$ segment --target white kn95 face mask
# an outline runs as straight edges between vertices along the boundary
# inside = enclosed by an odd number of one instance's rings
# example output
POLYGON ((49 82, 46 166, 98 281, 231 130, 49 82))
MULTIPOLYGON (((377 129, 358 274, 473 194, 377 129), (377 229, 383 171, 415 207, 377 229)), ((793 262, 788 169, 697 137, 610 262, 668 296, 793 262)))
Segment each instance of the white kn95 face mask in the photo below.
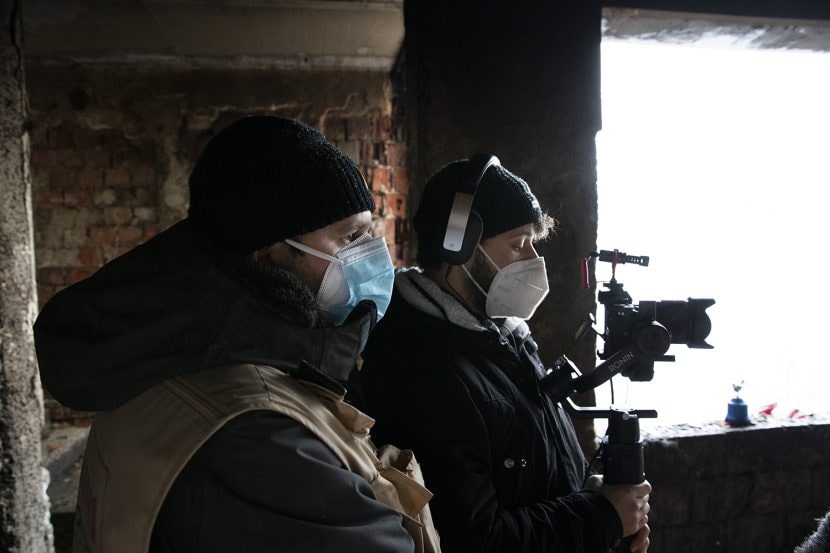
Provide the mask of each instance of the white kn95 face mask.
POLYGON ((462 268, 473 283, 486 297, 485 312, 488 317, 516 317, 526 320, 532 317, 538 307, 550 291, 543 257, 517 261, 500 269, 482 247, 476 246, 497 271, 490 286, 486 292, 473 277, 466 267, 462 264, 462 268))

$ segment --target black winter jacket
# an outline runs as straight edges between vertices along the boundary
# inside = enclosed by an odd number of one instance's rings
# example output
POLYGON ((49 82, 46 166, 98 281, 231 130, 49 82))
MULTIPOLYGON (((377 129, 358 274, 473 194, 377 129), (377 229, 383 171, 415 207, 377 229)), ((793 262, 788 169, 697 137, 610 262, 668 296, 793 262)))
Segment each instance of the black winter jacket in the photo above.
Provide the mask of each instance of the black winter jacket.
MULTIPOLYGON (((89 411, 112 409, 172 376, 217 366, 251 362, 274 366, 290 373, 305 361, 314 368, 296 376, 342 392, 375 318, 374 307, 362 303, 342 327, 321 326, 312 293, 293 275, 222 258, 194 234, 188 221, 184 221, 103 267, 92 277, 59 293, 44 307, 35 326, 36 346, 43 384, 58 401, 72 408, 89 411)), ((414 545, 398 513, 378 501, 366 480, 346 469, 332 451, 299 422, 272 411, 252 411, 232 419, 197 451, 173 484, 157 518, 150 548, 151 552, 300 552, 394 553, 414 551, 414 545)))
POLYGON ((581 491, 586 465, 569 418, 562 408, 540 393, 538 383, 543 367, 526 324, 515 319, 504 320, 506 327, 517 325, 510 333, 489 321, 476 319, 449 295, 415 269, 397 273, 395 294, 386 315, 373 332, 365 351, 361 374, 368 413, 378 420, 374 430, 375 438, 417 451, 428 487, 436 494, 430 504, 444 552, 509 553, 604 553, 622 534, 621 522, 612 504, 597 492, 581 491))

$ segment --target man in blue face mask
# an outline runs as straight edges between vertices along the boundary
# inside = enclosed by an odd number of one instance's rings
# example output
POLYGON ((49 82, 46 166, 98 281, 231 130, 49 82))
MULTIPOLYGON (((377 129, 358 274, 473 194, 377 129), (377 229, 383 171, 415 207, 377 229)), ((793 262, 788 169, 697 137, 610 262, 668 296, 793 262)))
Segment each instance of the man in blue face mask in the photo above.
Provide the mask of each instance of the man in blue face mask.
POLYGON ((606 553, 620 537, 635 534, 632 551, 643 553, 648 547, 648 483, 632 486, 604 486, 599 476, 591 476, 585 485, 586 464, 569 417, 560 406, 540 391, 539 382, 545 371, 526 323, 549 292, 545 264, 533 244, 547 236, 555 222, 545 214, 525 181, 499 165, 463 160, 446 165, 427 182, 413 222, 418 236, 419 267, 398 271, 392 303, 367 344, 361 374, 369 414, 378 420, 374 436, 413 448, 423 464, 424 474, 435 495, 432 510, 445 553, 606 553), (448 253, 446 241, 458 216, 458 205, 471 205, 470 218, 459 217, 471 238, 469 257, 448 253), (472 197, 465 197, 472 174, 478 175, 485 168, 472 197), (480 230, 480 240, 470 232, 471 225, 480 230))
POLYGON ((388 446, 377 451, 368 438, 373 421, 350 403, 350 380, 369 333, 386 308, 392 291, 393 267, 384 239, 369 236, 374 201, 357 166, 315 130, 301 122, 274 117, 247 117, 218 132, 202 151, 191 174, 189 217, 102 268, 92 277, 59 293, 45 306, 35 326, 37 352, 44 385, 58 401, 74 409, 96 412, 84 458, 75 529, 75 551, 162 552, 170 551, 419 552, 439 551, 426 503, 429 497, 411 454, 388 446))

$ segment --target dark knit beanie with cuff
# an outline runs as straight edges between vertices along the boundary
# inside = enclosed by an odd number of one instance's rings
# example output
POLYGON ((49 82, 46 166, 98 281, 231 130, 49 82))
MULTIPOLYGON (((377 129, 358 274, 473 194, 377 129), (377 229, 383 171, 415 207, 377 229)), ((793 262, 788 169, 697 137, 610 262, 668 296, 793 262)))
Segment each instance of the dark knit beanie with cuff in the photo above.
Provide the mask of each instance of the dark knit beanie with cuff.
MULTIPOLYGON (((523 225, 531 224, 538 225, 543 221, 544 216, 538 201, 531 191, 526 181, 500 166, 492 166, 487 171, 478 186, 471 209, 478 214, 482 221, 481 241, 523 225)), ((458 185, 469 170, 468 160, 459 160, 448 164, 431 177, 426 184, 413 222, 418 238, 419 245, 433 244, 438 243, 434 234, 446 232, 450 212, 458 185)))
POLYGON ((246 254, 291 237, 311 232, 361 212, 375 210, 374 201, 362 175, 352 160, 329 143, 320 132, 299 121, 271 116, 248 116, 230 125, 218 133, 202 151, 190 176, 190 196, 189 219, 197 228, 206 233, 215 247, 229 253, 246 254))

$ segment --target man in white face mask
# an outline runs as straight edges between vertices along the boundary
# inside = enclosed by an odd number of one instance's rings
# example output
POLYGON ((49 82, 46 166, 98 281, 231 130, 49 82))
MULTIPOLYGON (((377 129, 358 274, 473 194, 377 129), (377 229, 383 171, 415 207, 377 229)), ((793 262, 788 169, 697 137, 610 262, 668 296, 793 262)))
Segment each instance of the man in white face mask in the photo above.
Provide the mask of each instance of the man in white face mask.
POLYGON ((361 374, 368 412, 378 421, 373 434, 380 440, 403 444, 416 450, 434 497, 431 506, 444 551, 470 553, 534 552, 605 553, 624 535, 636 534, 631 551, 643 552, 648 549, 648 482, 635 486, 609 486, 593 475, 586 483, 586 464, 568 415, 539 389, 539 379, 546 374, 527 324, 549 291, 544 261, 533 246, 552 231, 555 221, 545 214, 525 181, 497 164, 485 168, 471 199, 462 197, 481 165, 475 158, 449 163, 427 182, 414 221, 419 247, 419 266, 396 273, 395 290, 385 318, 379 323, 365 350, 361 374), (469 244, 469 255, 448 255, 446 245, 460 205, 472 200, 467 230, 480 225, 480 239, 469 244))

